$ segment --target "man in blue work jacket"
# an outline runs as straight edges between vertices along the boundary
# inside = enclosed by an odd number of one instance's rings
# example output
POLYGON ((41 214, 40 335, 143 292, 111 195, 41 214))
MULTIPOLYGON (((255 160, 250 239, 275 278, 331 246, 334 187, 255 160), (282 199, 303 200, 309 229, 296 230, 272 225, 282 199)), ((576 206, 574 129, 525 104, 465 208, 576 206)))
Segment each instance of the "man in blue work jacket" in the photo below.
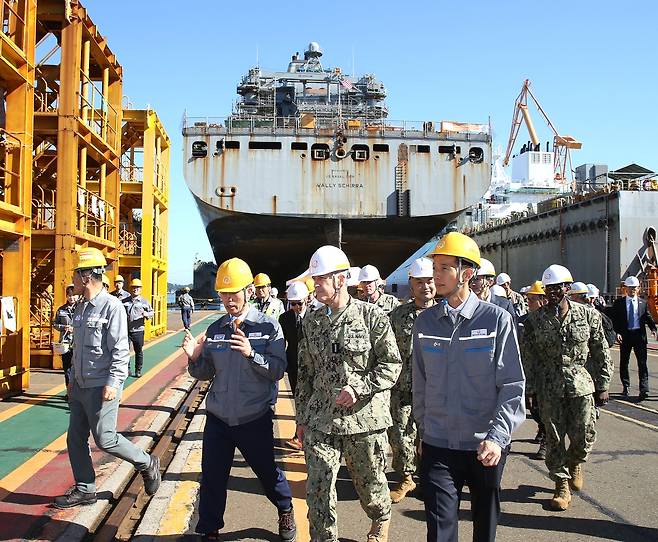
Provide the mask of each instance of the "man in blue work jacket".
POLYGON ((141 378, 143 362, 143 350, 145 334, 145 320, 150 319, 154 316, 154 311, 151 305, 145 298, 141 296, 142 284, 141 279, 133 279, 130 285, 131 295, 122 301, 126 310, 128 319, 128 336, 130 343, 132 343, 135 355, 135 377, 141 378))
POLYGON ((82 248, 78 253, 78 260, 73 277, 74 293, 81 296, 73 315, 73 345, 72 372, 68 388, 70 414, 67 438, 67 447, 75 484, 65 495, 56 497, 54 504, 57 508, 68 508, 96 503, 95 476, 88 439, 91 432, 98 447, 107 453, 130 462, 142 474, 146 493, 153 496, 160 484, 159 457, 151 456, 115 431, 122 388, 128 374, 129 354, 126 313, 118 299, 110 294, 102 285, 102 275, 107 262, 99 248, 82 248))
POLYGON ((481 262, 479 249, 474 241, 461 233, 451 232, 442 238, 429 256, 433 259, 435 286, 443 302, 419 314, 413 329, 412 389, 413 409, 421 438, 421 480, 426 513, 428 542, 457 542, 459 504, 463 485, 468 485, 470 489, 474 542, 494 542, 500 509, 499 487, 512 433, 525 420, 524 378, 513 320, 509 313, 500 307, 480 300, 468 287, 481 262))
POLYGON ((291 490, 283 472, 275 463, 274 447, 272 399, 277 381, 283 377, 286 367, 285 340, 280 326, 276 320, 263 314, 249 304, 248 293, 254 280, 248 264, 236 257, 222 263, 217 272, 216 287, 228 314, 211 324, 200 341, 195 341, 188 330, 182 345, 189 359, 188 372, 197 379, 213 381, 206 399, 206 423, 203 436, 202 467, 198 522, 195 530, 209 539, 216 539, 224 525, 223 518, 226 506, 227 484, 237 447, 261 483, 266 497, 276 506, 279 516, 278 528, 281 541, 295 540, 296 528, 292 506, 291 490))

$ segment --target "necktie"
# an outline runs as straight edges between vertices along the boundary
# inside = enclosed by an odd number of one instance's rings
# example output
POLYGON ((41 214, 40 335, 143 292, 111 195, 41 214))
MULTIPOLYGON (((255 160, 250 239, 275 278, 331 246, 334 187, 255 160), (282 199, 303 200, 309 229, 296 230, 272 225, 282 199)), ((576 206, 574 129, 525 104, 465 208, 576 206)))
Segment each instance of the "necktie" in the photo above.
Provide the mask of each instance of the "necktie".
POLYGON ((634 300, 630 299, 628 305, 628 329, 633 329, 634 325, 634 316, 633 301, 634 300))

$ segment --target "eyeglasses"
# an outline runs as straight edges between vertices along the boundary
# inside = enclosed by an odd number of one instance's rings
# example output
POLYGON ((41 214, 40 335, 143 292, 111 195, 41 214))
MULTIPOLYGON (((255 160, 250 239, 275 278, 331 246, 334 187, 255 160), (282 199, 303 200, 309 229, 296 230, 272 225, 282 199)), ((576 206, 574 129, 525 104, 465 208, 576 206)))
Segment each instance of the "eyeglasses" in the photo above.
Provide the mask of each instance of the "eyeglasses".
POLYGON ((288 303, 292 306, 301 306, 303 305, 303 301, 291 301, 288 303))

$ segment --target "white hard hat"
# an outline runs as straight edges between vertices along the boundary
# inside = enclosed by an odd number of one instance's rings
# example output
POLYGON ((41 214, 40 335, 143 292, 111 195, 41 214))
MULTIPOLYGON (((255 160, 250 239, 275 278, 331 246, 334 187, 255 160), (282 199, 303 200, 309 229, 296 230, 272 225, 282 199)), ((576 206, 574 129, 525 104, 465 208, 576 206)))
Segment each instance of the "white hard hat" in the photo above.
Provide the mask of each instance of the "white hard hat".
POLYGON ((481 262, 477 272, 477 276, 496 276, 495 268, 491 261, 485 258, 481 258, 480 261, 481 262))
POLYGON ((361 267, 350 267, 349 269, 349 273, 350 275, 347 282, 347 286, 350 287, 354 287, 358 285, 360 281, 359 280, 359 276, 361 271, 361 267))
POLYGON ((530 286, 525 286, 520 289, 520 293, 523 294, 527 293, 530 289, 530 286))
POLYGON ((507 294, 505 290, 502 286, 498 285, 493 285, 491 288, 491 293, 498 297, 506 298, 507 294))
POLYGON ((278 295, 278 289, 276 287, 272 287, 270 293, 272 297, 276 298, 278 295))
POLYGON ((588 291, 587 296, 589 298, 598 298, 600 293, 598 288, 593 284, 587 284, 588 291))
POLYGON ((511 283, 511 277, 506 273, 501 273, 497 276, 496 280, 496 284, 500 286, 501 286, 506 283, 511 283))
POLYGON ((638 278, 635 276, 630 276, 626 278, 624 282, 624 286, 629 287, 639 287, 640 285, 638 278))
POLYGON ((589 290, 586 284, 582 282, 579 281, 573 282, 569 291, 569 294, 587 294, 589 290))
POLYGON ((544 272, 542 276, 542 282, 544 286, 567 283, 572 283, 573 279, 571 273, 565 266, 554 264, 548 267, 544 272))
POLYGON ((288 301, 299 301, 303 300, 307 298, 309 294, 308 288, 304 282, 297 281, 290 284, 286 292, 286 297, 288 301))
POLYGON ((345 253, 337 247, 329 245, 325 245, 316 250, 313 254, 310 260, 309 271, 309 276, 313 277, 346 270, 350 267, 349 261, 345 253))
POLYGON ((361 270, 359 274, 359 282, 365 282, 378 281, 382 279, 378 270, 375 266, 371 265, 365 265, 361 270))
POLYGON ((423 257, 417 259, 413 261, 409 268, 409 278, 433 278, 433 262, 428 258, 423 257))

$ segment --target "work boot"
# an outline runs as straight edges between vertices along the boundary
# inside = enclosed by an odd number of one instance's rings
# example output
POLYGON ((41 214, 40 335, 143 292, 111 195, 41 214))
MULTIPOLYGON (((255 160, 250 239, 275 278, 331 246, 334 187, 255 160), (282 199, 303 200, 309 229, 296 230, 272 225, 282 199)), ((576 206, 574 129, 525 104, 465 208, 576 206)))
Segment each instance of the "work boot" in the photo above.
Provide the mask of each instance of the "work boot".
POLYGON ((567 510, 571 501, 571 493, 569 489, 569 484, 567 479, 560 479, 556 482, 556 486, 554 495, 550 502, 551 509, 561 511, 567 510))
POLYGON ((296 534, 296 524, 292 507, 287 511, 283 512, 279 512, 279 536, 282 541, 287 542, 291 542, 295 540, 296 534))
POLYGON ((161 483, 160 462, 159 458, 155 456, 150 456, 150 464, 148 468, 140 472, 143 478, 145 493, 150 496, 156 493, 161 483))
POLYGON ((388 542, 388 535, 390 520, 386 520, 384 521, 372 521, 372 524, 367 536, 367 542, 388 542))
POLYGON ((407 494, 415 489, 416 485, 411 475, 405 475, 402 481, 399 482, 396 486, 390 493, 391 501, 394 503, 399 503, 407 494))
POLYGON ((629 397, 629 389, 627 386, 623 386, 623 389, 621 393, 622 397, 629 397))
POLYGON ((571 478, 569 481, 570 488, 574 491, 579 491, 582 489, 584 480, 582 469, 582 464, 578 464, 570 468, 570 472, 571 478))
POLYGON ((135 372, 135 376, 136 378, 140 378, 142 375, 142 369, 140 368, 136 368, 135 372))
POLYGON ((96 493, 88 493, 80 491, 74 486, 61 496, 57 496, 54 501, 54 505, 56 508, 63 509, 71 508, 76 506, 93 504, 97 502, 97 498, 96 493))
POLYGON ((546 443, 545 439, 540 441, 538 450, 536 455, 537 459, 541 460, 545 460, 546 458, 546 443))

